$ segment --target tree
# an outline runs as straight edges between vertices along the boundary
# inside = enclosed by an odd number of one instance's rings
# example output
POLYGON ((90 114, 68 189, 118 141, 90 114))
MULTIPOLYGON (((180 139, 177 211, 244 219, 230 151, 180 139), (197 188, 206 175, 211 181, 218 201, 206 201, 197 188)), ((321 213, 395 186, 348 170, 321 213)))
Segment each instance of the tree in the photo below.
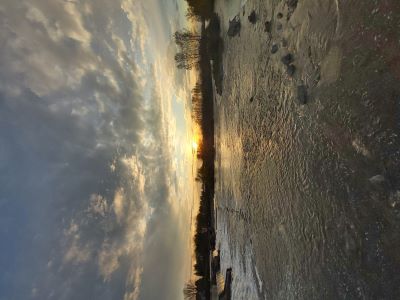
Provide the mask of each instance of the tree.
POLYGON ((199 55, 188 55, 184 53, 180 52, 175 55, 175 59, 176 65, 178 69, 182 69, 189 70, 193 68, 193 67, 197 67, 197 66, 199 62, 199 55))
POLYGON ((187 12, 198 17, 199 18, 209 19, 212 13, 213 13, 214 5, 214 0, 186 0, 189 8, 187 12))
POLYGON ((184 44, 190 43, 192 42, 196 42, 196 48, 198 45, 199 40, 200 42, 201 37, 200 35, 187 29, 184 29, 180 31, 176 31, 174 34, 175 43, 179 46, 181 46, 184 44))
POLYGON ((175 42, 179 49, 179 52, 175 56, 175 61, 179 69, 185 69, 189 70, 198 65, 200 58, 199 48, 201 37, 199 34, 190 31, 184 28, 183 30, 175 32, 174 37, 175 42))
POLYGON ((189 20, 200 22, 201 20, 201 16, 197 15, 194 9, 192 8, 194 7, 189 6, 187 11, 186 16, 189 20))
POLYGON ((183 290, 184 298, 186 300, 192 300, 196 299, 197 289, 197 288, 194 282, 192 281, 187 281, 183 290))

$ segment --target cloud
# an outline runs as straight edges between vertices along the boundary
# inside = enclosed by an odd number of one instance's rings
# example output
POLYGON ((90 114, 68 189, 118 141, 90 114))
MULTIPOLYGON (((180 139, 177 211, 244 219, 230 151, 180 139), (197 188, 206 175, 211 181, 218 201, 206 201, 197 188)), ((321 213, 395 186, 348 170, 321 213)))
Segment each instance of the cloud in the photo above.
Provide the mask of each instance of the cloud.
POLYGON ((0 278, 0 299, 143 299, 155 293, 153 286, 159 286, 158 295, 169 295, 166 299, 174 299, 180 284, 175 275, 166 280, 157 275, 160 270, 181 274, 178 261, 182 241, 170 201, 173 171, 167 124, 163 104, 156 86, 154 71, 149 64, 147 35, 150 31, 145 27, 139 1, 88 1, 3 0, 0 4, 0 133, 0 206, 0 264, 2 271, 0 278))

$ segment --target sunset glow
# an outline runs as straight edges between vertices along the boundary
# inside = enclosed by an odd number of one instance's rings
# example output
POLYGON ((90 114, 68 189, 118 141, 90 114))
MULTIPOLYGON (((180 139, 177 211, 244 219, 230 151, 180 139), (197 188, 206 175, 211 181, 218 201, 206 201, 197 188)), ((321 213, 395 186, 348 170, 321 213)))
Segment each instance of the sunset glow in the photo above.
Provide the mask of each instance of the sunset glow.
POLYGON ((198 143, 197 142, 193 140, 192 142, 192 146, 193 150, 197 150, 198 148, 198 143))

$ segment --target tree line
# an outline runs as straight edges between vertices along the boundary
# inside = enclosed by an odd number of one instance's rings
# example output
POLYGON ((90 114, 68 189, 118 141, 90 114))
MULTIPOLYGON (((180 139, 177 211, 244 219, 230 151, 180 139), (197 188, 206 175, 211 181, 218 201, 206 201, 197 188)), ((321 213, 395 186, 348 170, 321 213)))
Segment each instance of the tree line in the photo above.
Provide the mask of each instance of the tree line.
POLYGON ((194 266, 195 274, 199 278, 194 282, 188 282, 184 289, 184 293, 185 299, 210 299, 210 284, 209 253, 215 246, 215 232, 213 235, 212 221, 214 189, 214 159, 215 155, 214 144, 213 88, 212 83, 212 76, 209 51, 208 53, 208 46, 209 42, 205 26, 205 21, 213 15, 214 4, 214 0, 186 0, 188 4, 187 17, 194 21, 201 22, 201 32, 199 33, 185 29, 175 32, 174 37, 175 44, 177 45, 178 51, 175 57, 175 61, 177 68, 187 70, 194 69, 198 71, 199 75, 199 79, 191 92, 191 98, 192 118, 199 126, 202 138, 197 151, 197 156, 201 161, 201 166, 198 170, 196 180, 200 182, 202 186, 200 200, 200 206, 199 211, 196 217, 196 227, 194 237, 194 247, 196 261, 194 266))

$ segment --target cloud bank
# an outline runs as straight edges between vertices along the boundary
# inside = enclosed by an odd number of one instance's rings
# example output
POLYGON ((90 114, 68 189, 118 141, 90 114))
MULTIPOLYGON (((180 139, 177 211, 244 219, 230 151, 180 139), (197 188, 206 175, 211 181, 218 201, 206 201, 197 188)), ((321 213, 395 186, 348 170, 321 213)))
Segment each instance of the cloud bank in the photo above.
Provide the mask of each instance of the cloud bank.
POLYGON ((0 266, 0 299, 179 299, 182 282, 182 246, 185 241, 177 224, 178 215, 171 205, 171 195, 176 196, 170 146, 160 94, 155 84, 156 80, 150 57, 147 55, 149 34, 141 1, 115 0, 52 1, 40 0, 19 1, 3 0, 0 4, 0 266))

